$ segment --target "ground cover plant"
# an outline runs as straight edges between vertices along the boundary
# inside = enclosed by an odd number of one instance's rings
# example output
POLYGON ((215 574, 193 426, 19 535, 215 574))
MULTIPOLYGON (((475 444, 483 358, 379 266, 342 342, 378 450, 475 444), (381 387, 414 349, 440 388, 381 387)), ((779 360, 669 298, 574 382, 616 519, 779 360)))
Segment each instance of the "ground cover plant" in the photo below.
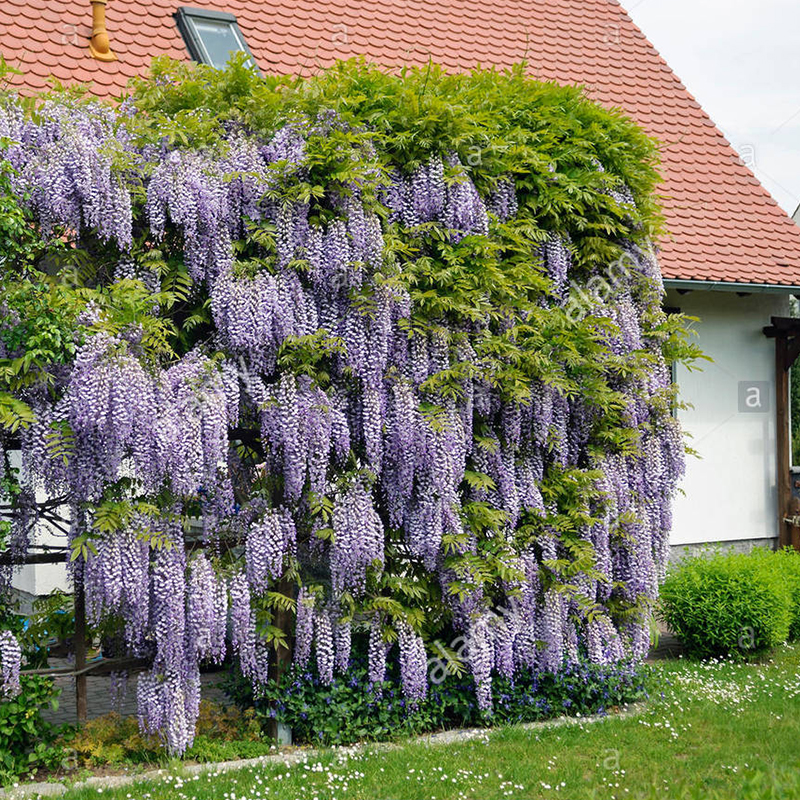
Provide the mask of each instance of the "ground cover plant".
POLYGON ((20 678, 20 693, 0 703, 0 786, 13 782, 21 776, 32 775, 39 770, 58 771, 66 767, 67 755, 57 741, 60 730, 43 717, 43 712, 58 707, 58 698, 60 691, 54 688, 52 679, 40 676, 27 675, 20 678))
MULTIPOLYGON (((430 691, 428 659, 439 658, 449 674, 470 673, 478 710, 493 713, 493 680, 640 660, 648 648, 651 614, 667 553, 672 497, 684 463, 669 363, 695 353, 683 340, 683 320, 661 310, 663 290, 652 241, 657 231, 655 145, 630 121, 585 99, 579 89, 533 82, 520 70, 448 76, 434 66, 391 75, 360 63, 341 64, 310 79, 260 77, 239 60, 225 71, 160 62, 121 105, 104 106, 71 91, 27 102, 8 94, 0 102, 2 156, 0 370, 5 561, 21 561, 43 522, 65 535, 73 582, 84 587, 90 621, 151 665, 138 682, 140 724, 177 755, 191 746, 199 709, 199 665, 233 656, 257 691, 289 666, 313 667, 325 686, 350 670, 352 637, 367 638, 367 679, 376 694, 396 659, 404 703, 422 704, 430 691)), ((10 630, 0 634, 3 692, 18 693, 19 645, 10 630)))
MULTIPOLYGON (((77 769, 104 767, 128 768, 140 765, 158 765, 164 763, 164 750, 158 736, 143 735, 135 717, 124 717, 115 712, 91 720, 76 730, 67 731, 56 744, 71 772, 77 769)), ((200 705, 193 744, 183 755, 187 761, 221 761, 251 758, 269 753, 274 747, 265 737, 252 709, 241 713, 235 708, 224 708, 217 704, 203 700, 200 705)), ((69 774, 66 769, 61 774, 69 774)))
POLYGON ((356 658, 344 676, 337 676, 326 686, 315 669, 293 669, 280 680, 268 683, 262 699, 253 698, 252 690, 239 680, 232 694, 247 709, 255 702, 255 716, 264 722, 273 718, 290 726, 295 744, 338 745, 372 740, 383 741, 410 735, 477 726, 493 726, 546 719, 565 714, 573 715, 602 713, 648 697, 642 667, 637 663, 594 664, 589 662, 575 662, 553 673, 519 671, 512 680, 497 675, 492 682, 492 709, 489 714, 476 703, 472 678, 469 674, 449 675, 439 682, 433 680, 425 699, 411 704, 404 696, 399 663, 392 664, 378 690, 371 684, 367 660, 356 658))
POLYGON ((64 800, 126 800, 128 795, 146 800, 181 797, 190 800, 236 796, 237 800, 317 798, 321 800, 372 800, 379 797, 391 800, 533 799, 608 800, 635 798, 682 800, 757 800, 798 797, 800 764, 795 745, 800 731, 800 648, 794 645, 779 647, 771 660, 755 664, 715 660, 659 662, 652 667, 651 700, 634 717, 608 717, 603 722, 533 731, 511 726, 447 745, 410 743, 395 749, 335 749, 309 754, 294 765, 265 764, 253 768, 198 776, 181 773, 179 764, 165 779, 102 791, 85 789, 68 792, 64 800))

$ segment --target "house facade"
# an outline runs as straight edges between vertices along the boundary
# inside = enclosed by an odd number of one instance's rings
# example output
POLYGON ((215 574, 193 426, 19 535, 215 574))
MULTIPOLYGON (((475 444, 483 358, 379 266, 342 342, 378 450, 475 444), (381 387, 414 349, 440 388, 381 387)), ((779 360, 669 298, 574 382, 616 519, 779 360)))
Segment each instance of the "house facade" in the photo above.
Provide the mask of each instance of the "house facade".
POLYGON ((721 542, 745 552, 755 546, 776 546, 780 533, 778 505, 777 400, 775 345, 762 331, 774 317, 786 317, 789 312, 789 292, 771 286, 758 290, 730 287, 667 290, 667 303, 700 320, 695 325, 697 341, 710 360, 693 372, 679 365, 675 372, 681 395, 688 407, 677 412, 684 428, 689 434, 688 445, 697 453, 687 458, 687 469, 682 488, 684 492, 676 498, 671 543, 674 557, 679 557, 688 546, 690 552, 709 543, 721 542))
MULTIPOLYGON (((676 502, 672 543, 675 551, 721 541, 741 549, 790 541, 800 529, 782 521, 792 512, 790 459, 786 450, 788 394, 785 365, 775 355, 789 344, 788 334, 767 338, 774 318, 788 318, 792 291, 800 292, 800 229, 777 205, 618 2, 609 0, 349 0, 345 3, 278 0, 272 3, 202 0, 202 9, 183 6, 179 0, 52 0, 12 0, 0 6, 0 54, 23 74, 9 80, 24 93, 43 89, 52 78, 62 83, 89 82, 91 92, 106 99, 121 94, 130 78, 144 73, 155 55, 222 65, 230 50, 245 50, 263 73, 308 74, 339 59, 362 56, 389 69, 435 62, 454 72, 489 65, 503 70, 525 60, 529 74, 539 79, 586 86, 588 95, 605 106, 620 108, 661 143, 663 181, 660 191, 668 233, 659 243, 659 260, 667 290, 666 305, 698 318, 695 340, 711 360, 694 372, 678 366, 676 376, 686 408, 678 412, 698 457, 689 459, 683 494, 676 502)), ((61 581, 60 567, 28 567, 19 577, 19 588, 34 595, 48 591, 61 581)))

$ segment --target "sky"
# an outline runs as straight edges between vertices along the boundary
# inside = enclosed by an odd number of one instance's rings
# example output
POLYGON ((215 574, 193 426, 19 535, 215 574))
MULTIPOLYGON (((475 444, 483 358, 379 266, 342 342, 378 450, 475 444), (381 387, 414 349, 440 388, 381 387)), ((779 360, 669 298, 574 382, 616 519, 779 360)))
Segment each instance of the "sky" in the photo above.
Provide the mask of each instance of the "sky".
POLYGON ((777 202, 791 215, 800 204, 800 0, 622 0, 622 5, 725 135, 777 202))

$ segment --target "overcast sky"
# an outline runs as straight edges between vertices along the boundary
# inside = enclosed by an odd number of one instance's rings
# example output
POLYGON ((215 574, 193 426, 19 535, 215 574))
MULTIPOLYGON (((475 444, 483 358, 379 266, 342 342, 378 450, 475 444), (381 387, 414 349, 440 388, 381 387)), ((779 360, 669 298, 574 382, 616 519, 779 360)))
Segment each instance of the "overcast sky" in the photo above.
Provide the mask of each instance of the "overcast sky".
POLYGON ((623 6, 719 127, 779 204, 791 215, 800 203, 800 0, 622 0, 623 6))

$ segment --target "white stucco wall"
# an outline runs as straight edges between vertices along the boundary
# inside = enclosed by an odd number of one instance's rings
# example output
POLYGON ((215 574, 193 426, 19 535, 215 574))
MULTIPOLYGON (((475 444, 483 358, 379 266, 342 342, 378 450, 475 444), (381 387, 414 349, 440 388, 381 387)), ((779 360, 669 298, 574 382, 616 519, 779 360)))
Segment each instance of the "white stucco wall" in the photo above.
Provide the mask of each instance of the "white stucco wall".
POLYGON ((774 341, 766 338, 762 331, 772 316, 788 316, 788 296, 774 293, 754 293, 740 297, 734 292, 695 290, 682 295, 670 290, 667 304, 701 320, 693 326, 698 335, 694 339, 714 363, 700 362, 701 371, 691 372, 679 365, 676 375, 682 399, 694 407, 678 412, 684 428, 692 434, 689 444, 700 456, 687 458, 687 471, 682 487, 685 494, 676 499, 671 545, 681 545, 708 542, 765 539, 777 536, 775 425, 775 386, 774 341), (740 382, 767 382, 768 395, 761 410, 743 411, 740 407, 740 382))
MULTIPOLYGON (((39 596, 49 594, 56 589, 69 591, 66 564, 41 564, 25 566, 15 572, 12 581, 12 585, 14 589, 32 596, 39 596)), ((65 537, 46 525, 40 525, 35 542, 40 545, 64 546, 65 537)), ((19 453, 13 453, 11 457, 12 465, 19 468, 19 453)), ((45 494, 41 492, 37 494, 40 501, 45 499, 45 494)))
MULTIPOLYGON (((24 565, 15 575, 12 584, 13 588, 32 596, 40 596, 49 594, 58 589, 62 591, 71 591, 67 578, 66 566, 59 564, 24 565)), ((47 544, 47 537, 42 536, 37 540, 47 544)))

